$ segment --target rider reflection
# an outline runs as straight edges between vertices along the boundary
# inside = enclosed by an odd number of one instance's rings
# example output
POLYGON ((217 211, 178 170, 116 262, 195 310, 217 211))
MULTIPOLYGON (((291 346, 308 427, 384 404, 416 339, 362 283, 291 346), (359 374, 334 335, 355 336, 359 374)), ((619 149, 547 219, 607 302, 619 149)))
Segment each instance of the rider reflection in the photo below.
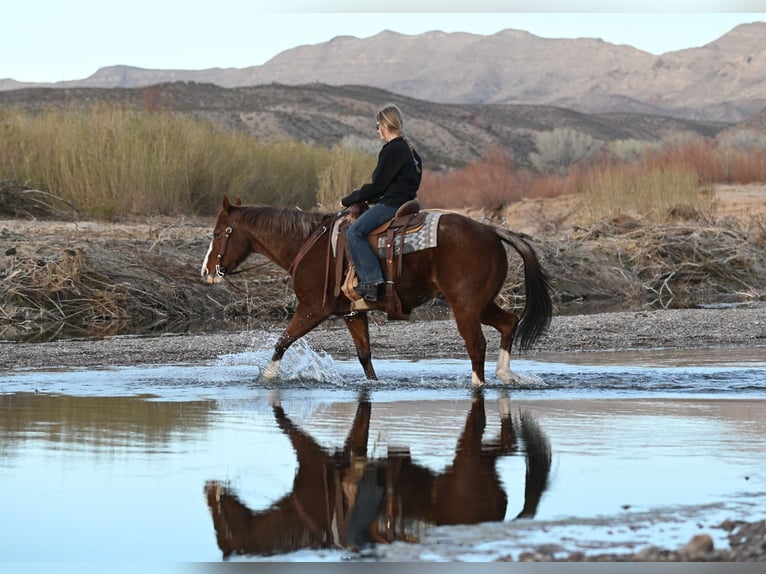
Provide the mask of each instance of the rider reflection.
POLYGON ((501 426, 499 436, 487 441, 483 440, 486 419, 483 390, 476 390, 451 463, 441 474, 414 462, 408 449, 389 449, 386 457, 371 459, 366 455, 372 405, 366 394, 360 398, 352 425, 343 447, 330 452, 292 422, 279 403, 272 405, 277 425, 288 437, 297 456, 297 469, 292 491, 265 510, 254 511, 241 502, 235 493, 218 481, 207 482, 205 491, 220 548, 225 559, 233 554, 270 555, 305 549, 338 548, 359 549, 372 544, 400 540, 417 542, 424 528, 433 525, 466 524, 504 520, 508 500, 496 468, 497 458, 516 454, 525 456, 524 506, 515 518, 533 518, 548 483, 551 461, 549 441, 530 414, 522 411, 513 416, 507 396, 500 399, 501 426))

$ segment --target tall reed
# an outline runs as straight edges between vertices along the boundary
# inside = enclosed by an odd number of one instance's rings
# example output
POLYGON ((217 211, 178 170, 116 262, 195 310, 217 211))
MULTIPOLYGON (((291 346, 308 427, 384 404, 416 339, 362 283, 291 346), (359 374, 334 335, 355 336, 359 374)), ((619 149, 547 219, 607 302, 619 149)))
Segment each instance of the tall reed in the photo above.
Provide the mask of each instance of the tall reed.
MULTIPOLYGON (((326 177, 335 169, 343 170, 343 175, 330 178, 334 183, 348 179, 347 164, 353 166, 353 173, 365 172, 373 159, 369 154, 338 149, 330 150, 294 142, 266 143, 242 133, 232 133, 205 121, 167 112, 139 112, 118 107, 97 104, 87 109, 47 110, 35 115, 17 110, 0 112, 0 177, 38 186, 70 202, 88 216, 111 219, 121 215, 177 214, 211 214, 217 208, 224 193, 247 202, 310 208, 317 206, 321 172, 326 177), (345 164, 338 164, 335 156, 343 156, 345 164)), ((337 184, 337 198, 348 192, 347 185, 337 184)))
POLYGON ((711 200, 712 194, 704 192, 700 185, 699 176, 694 170, 682 167, 666 169, 655 168, 645 169, 641 166, 621 166, 590 170, 583 176, 581 193, 582 197, 581 212, 586 220, 595 221, 620 215, 624 215, 659 222, 666 221, 673 212, 695 212, 703 216, 709 216, 712 208, 711 200))

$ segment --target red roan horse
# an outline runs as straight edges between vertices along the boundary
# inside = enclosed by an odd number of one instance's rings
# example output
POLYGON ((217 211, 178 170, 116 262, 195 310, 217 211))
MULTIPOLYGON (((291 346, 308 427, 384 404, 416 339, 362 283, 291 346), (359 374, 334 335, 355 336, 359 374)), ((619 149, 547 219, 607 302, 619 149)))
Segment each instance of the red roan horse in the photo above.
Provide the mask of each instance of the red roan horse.
MULTIPOLYGON (((438 222, 438 246, 404 255, 400 277, 395 281, 404 314, 441 294, 452 309, 459 332, 463 338, 472 364, 472 384, 483 384, 486 341, 481 324, 493 326, 501 335, 496 374, 505 383, 517 382, 518 378, 510 371, 510 357, 515 336, 519 350, 530 349, 551 322, 552 305, 547 278, 531 245, 519 234, 482 223, 457 213, 444 213, 438 222), (498 306, 495 299, 506 281, 508 262, 505 244, 512 246, 524 260, 525 307, 521 317, 498 306)), ((284 354, 290 345, 332 315, 342 316, 355 344, 358 358, 368 379, 378 378, 372 365, 367 312, 351 311, 351 301, 344 295, 335 296, 335 279, 327 267, 331 233, 325 233, 326 238, 310 244, 306 243, 318 229, 329 230, 337 215, 257 205, 232 204, 225 195, 216 220, 212 239, 201 269, 202 276, 208 283, 217 283, 234 270, 253 252, 262 254, 285 270, 291 270, 295 295, 299 303, 293 317, 277 341, 271 362, 264 374, 265 378, 276 378, 284 354), (295 263, 297 254, 305 244, 310 246, 295 263)), ((385 310, 384 300, 371 305, 371 309, 385 310)))

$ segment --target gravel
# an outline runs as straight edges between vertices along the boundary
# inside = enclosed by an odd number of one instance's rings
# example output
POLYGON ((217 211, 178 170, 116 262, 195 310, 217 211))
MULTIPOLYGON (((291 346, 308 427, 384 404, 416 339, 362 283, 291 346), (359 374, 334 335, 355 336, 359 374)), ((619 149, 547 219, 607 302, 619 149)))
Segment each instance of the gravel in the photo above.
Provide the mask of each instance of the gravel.
MULTIPOLYGON (((684 349, 746 347, 763 347, 766 358, 766 304, 760 303, 747 306, 719 308, 662 310, 558 316, 554 318, 548 331, 527 357, 531 358, 540 353, 580 353, 642 349, 684 349)), ((72 367, 115 365, 202 363, 226 354, 242 352, 273 344, 285 325, 276 325, 267 328, 222 332, 115 337, 98 340, 62 340, 44 343, 0 342, 0 370, 23 368, 72 367)), ((467 358, 465 347, 452 320, 387 322, 384 315, 372 314, 370 324, 373 358, 467 358)), ((333 319, 306 335, 305 339, 315 351, 323 351, 340 360, 355 357, 352 341, 342 321, 333 319)), ((485 328, 489 358, 496 352, 499 338, 494 330, 485 328)))

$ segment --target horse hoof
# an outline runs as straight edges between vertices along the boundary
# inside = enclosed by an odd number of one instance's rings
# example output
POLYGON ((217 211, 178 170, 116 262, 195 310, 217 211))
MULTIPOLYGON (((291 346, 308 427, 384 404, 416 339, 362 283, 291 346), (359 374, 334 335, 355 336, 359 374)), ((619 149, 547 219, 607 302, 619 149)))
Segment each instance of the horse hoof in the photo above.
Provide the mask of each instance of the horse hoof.
POLYGON ((498 409, 502 419, 507 419, 511 417, 511 408, 509 396, 505 395, 498 398, 498 409))
POLYGON ((503 372, 497 372, 496 374, 498 378, 506 385, 519 385, 521 382, 521 378, 517 375, 510 371, 503 372))
POLYGON ((273 407, 281 407, 281 398, 280 394, 278 390, 272 390, 268 396, 269 405, 273 407))
POLYGON ((272 380, 276 379, 279 373, 279 369, 280 363, 277 361, 272 361, 267 367, 263 373, 263 378, 267 380, 272 380))

